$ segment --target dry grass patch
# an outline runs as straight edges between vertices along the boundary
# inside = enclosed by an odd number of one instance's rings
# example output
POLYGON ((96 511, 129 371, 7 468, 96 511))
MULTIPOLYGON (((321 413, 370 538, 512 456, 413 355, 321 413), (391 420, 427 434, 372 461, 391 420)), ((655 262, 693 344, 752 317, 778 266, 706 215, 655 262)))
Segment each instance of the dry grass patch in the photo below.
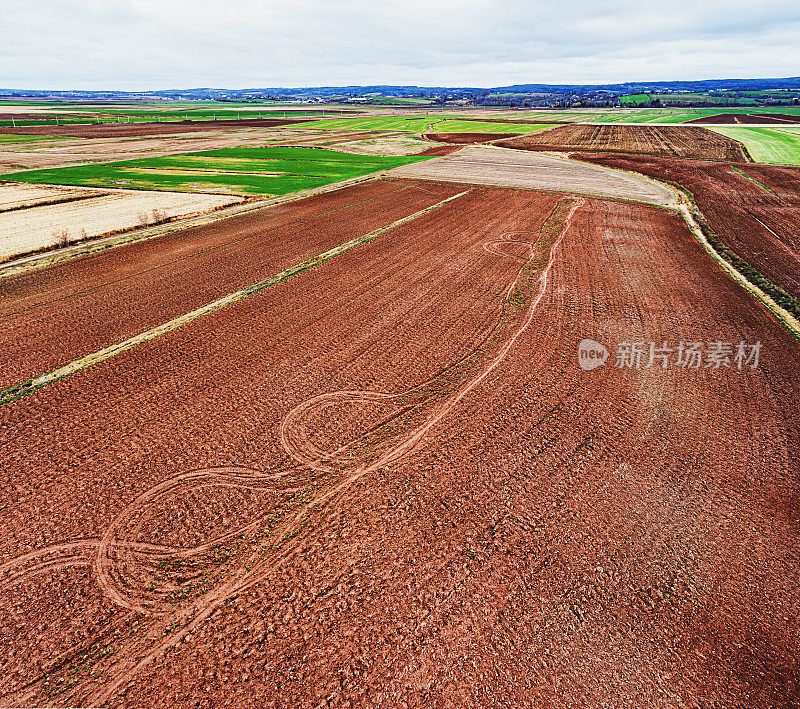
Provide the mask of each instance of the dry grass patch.
POLYGON ((26 191, 32 194, 34 190, 72 196, 73 201, 57 204, 33 206, 0 213, 0 262, 27 253, 62 246, 88 238, 97 237, 184 216, 206 212, 242 200, 235 196, 183 193, 118 190, 92 190, 32 185, 3 185, 2 189, 10 201, 14 188, 18 189, 19 198, 24 200, 26 191), (74 195, 98 195, 88 199, 75 200, 74 195))
POLYGON ((669 188, 645 177, 615 170, 602 169, 596 170, 598 166, 571 160, 561 155, 512 150, 487 146, 467 147, 454 154, 390 170, 389 175, 398 177, 559 191, 604 196, 639 201, 664 206, 675 203, 675 195, 669 188))

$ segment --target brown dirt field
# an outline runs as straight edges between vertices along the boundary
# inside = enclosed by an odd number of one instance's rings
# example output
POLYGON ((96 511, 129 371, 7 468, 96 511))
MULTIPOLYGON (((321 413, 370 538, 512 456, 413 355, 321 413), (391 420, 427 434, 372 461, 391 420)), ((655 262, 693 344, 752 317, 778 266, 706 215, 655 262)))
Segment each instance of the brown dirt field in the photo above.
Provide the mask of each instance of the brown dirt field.
POLYGON ((652 158, 591 155, 583 155, 582 160, 633 171, 679 184, 693 194, 698 206, 719 238, 738 255, 771 281, 796 297, 800 297, 800 237, 796 226, 800 223, 800 168, 792 167, 746 164, 733 165, 714 163, 700 163, 652 158))
POLYGON ((748 161, 742 145, 734 140, 700 127, 631 125, 566 125, 542 132, 522 136, 497 143, 502 146, 526 150, 589 151, 603 152, 638 153, 660 156, 712 160, 748 161))
POLYGON ((0 372, 0 389, 21 381, 128 338, 239 289, 262 280, 299 261, 420 210, 464 189, 456 185, 425 184, 408 181, 374 181, 280 206, 266 208, 141 242, 26 274, 0 279, 0 346, 4 351, 0 372))
POLYGON ((556 197, 512 190, 476 190, 433 213, 216 314, 3 408, 2 442, 8 473, 0 494, 9 508, 0 543, 4 559, 2 697, 8 703, 103 706, 532 706, 737 707, 790 706, 798 692, 798 452, 798 345, 769 313, 720 272, 673 213, 638 205, 574 198, 556 208, 556 197), (576 366, 576 345, 585 336, 609 343, 635 339, 762 340, 761 368, 741 371, 600 369, 586 374, 576 366), (513 303, 500 311, 501 299, 518 277, 513 303), (532 268, 519 272, 534 243, 532 268))
POLYGON ((146 123, 117 123, 34 126, 3 128, 1 133, 27 135, 42 135, 85 138, 136 137, 154 135, 166 135, 193 132, 236 128, 259 127, 263 128, 284 126, 307 121, 307 118, 285 119, 237 119, 210 121, 178 121, 146 123))
POLYGON ((694 119, 687 122, 683 125, 690 124, 770 124, 776 123, 785 124, 795 124, 800 123, 800 116, 788 114, 769 113, 765 114, 751 113, 725 113, 694 119))
POLYGON ((461 149, 461 145, 438 145, 426 149, 415 154, 421 156, 442 156, 451 154, 461 149))
POLYGON ((480 143, 507 138, 511 138, 519 135, 512 133, 428 133, 423 135, 423 138, 434 141, 448 143, 465 144, 480 143))

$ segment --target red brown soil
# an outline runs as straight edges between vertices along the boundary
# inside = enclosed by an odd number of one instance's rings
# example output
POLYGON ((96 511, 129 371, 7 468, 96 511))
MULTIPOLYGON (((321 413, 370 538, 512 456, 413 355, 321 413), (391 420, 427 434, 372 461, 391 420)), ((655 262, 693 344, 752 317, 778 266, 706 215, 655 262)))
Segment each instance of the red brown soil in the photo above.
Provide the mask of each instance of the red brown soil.
POLYGON ((448 155, 461 149, 461 145, 437 145, 415 154, 419 156, 437 156, 448 155))
POLYGON ((766 124, 774 123, 781 124, 795 124, 800 123, 800 116, 788 114, 769 113, 765 114, 733 113, 723 113, 699 118, 686 122, 689 124, 766 124))
POLYGON ((429 133, 423 135, 423 138, 439 142, 450 143, 463 144, 482 143, 494 140, 499 140, 505 138, 511 138, 519 134, 511 133, 429 133))
POLYGON ((678 216, 652 207, 588 199, 568 205, 574 212, 561 242, 545 239, 501 323, 498 307, 556 199, 535 193, 488 189, 475 191, 389 234, 181 329, 3 408, 2 442, 7 473, 0 503, 9 505, 0 545, 15 582, 3 589, 3 700, 8 703, 123 707, 256 706, 696 706, 739 707, 790 706, 797 696, 799 675, 797 509, 800 395, 795 385, 800 355, 792 337, 707 257, 678 216), (585 374, 576 365, 576 345, 584 336, 611 343, 634 340, 763 341, 763 356, 756 370, 622 370, 610 366, 585 374), (300 466, 281 445, 282 424, 303 403, 338 390, 292 425, 289 438, 329 450, 361 434, 362 447, 300 466), (412 449, 376 468, 369 464, 406 441, 418 422, 439 409, 445 412, 412 449), (365 391, 407 395, 385 407, 358 394, 365 391), (504 359, 469 391, 465 387, 509 343, 504 359), (473 350, 471 360, 435 375, 473 350), (530 328, 518 330, 526 312, 535 316, 530 328), (443 410, 458 390, 467 394, 443 410))
POLYGON ((699 208, 718 237, 739 256, 748 262, 772 282, 796 297, 800 297, 800 236, 796 227, 800 222, 800 168, 768 165, 703 163, 650 158, 592 155, 584 155, 581 159, 596 163, 638 172, 678 184, 691 192, 699 208))
POLYGON ((658 156, 713 160, 747 161, 748 157, 742 145, 734 140, 700 127, 632 125, 573 125, 560 126, 546 131, 525 135, 498 143, 505 147, 529 150, 580 151, 597 151, 616 153, 639 153, 658 156))
POLYGON ((464 189, 458 185, 381 180, 354 186, 296 202, 247 213, 93 255, 72 262, 0 280, 0 345, 4 352, 0 369, 0 388, 17 383, 124 340, 235 291, 265 279, 298 262, 420 210, 464 189))
POLYGON ((90 138, 132 137, 155 135, 163 135, 248 127, 265 128, 288 125, 308 121, 304 118, 290 119, 254 119, 203 121, 181 121, 146 123, 116 123, 32 126, 2 128, 2 133, 9 134, 59 136, 65 137, 90 138))

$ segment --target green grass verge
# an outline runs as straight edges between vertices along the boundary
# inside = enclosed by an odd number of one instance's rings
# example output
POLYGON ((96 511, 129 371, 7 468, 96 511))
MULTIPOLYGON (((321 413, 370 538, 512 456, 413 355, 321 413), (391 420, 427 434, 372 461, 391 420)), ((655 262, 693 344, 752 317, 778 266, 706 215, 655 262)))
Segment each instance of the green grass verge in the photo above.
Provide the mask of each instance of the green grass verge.
POLYGON ((736 166, 732 166, 731 168, 734 172, 747 179, 768 193, 775 197, 779 196, 771 189, 755 178, 736 166))
POLYGON ((323 149, 292 147, 263 147, 226 149, 100 164, 27 171, 7 174, 5 179, 21 182, 175 191, 216 192, 256 195, 281 195, 322 186, 426 159, 414 156, 391 157, 354 155, 323 149))

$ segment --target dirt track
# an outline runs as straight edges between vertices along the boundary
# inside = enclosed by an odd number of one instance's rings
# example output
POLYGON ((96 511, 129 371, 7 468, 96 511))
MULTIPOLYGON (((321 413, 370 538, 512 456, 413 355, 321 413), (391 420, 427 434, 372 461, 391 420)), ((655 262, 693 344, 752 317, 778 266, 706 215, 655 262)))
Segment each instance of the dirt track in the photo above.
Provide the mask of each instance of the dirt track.
POLYGON ((789 335, 704 255, 677 215, 641 205, 478 188, 436 212, 223 311, 3 408, 2 443, 10 471, 3 492, 12 516, 0 540, 7 583, 0 621, 13 650, 3 657, 5 701, 120 706, 220 704, 267 706, 505 706, 789 706, 798 689, 797 472, 800 353, 789 335), (741 371, 600 369, 586 374, 576 366, 576 346, 586 336, 611 344, 625 340, 762 340, 761 368, 741 371))
POLYGON ((501 141, 498 145, 525 150, 590 151, 621 153, 640 153, 650 155, 710 160, 721 160, 746 161, 747 157, 741 144, 734 140, 699 127, 630 125, 564 125, 550 130, 501 141))
POLYGON ((680 184, 694 195, 700 209, 719 238, 738 255, 757 269, 760 273, 795 297, 800 299, 800 237, 796 228, 800 221, 800 168, 748 164, 690 163, 685 161, 635 157, 588 155, 581 158, 591 162, 635 171, 660 179, 680 184))

